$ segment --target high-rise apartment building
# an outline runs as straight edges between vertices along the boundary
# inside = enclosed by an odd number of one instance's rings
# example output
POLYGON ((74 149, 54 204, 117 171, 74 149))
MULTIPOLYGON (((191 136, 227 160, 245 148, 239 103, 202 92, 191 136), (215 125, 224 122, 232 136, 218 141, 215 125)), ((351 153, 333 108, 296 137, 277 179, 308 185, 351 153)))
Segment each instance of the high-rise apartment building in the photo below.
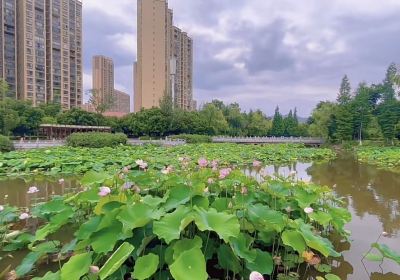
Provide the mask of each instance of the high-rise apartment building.
POLYGON ((186 33, 173 26, 173 12, 168 8, 168 0, 138 0, 137 45, 137 60, 134 66, 134 78, 135 82, 134 97, 134 108, 135 112, 139 111, 144 108, 158 107, 161 99, 166 95, 171 96, 176 107, 192 111, 193 89, 193 41, 186 33))
POLYGON ((116 112, 120 113, 129 114, 130 112, 130 95, 126 93, 119 90, 114 89, 114 101, 112 107, 107 111, 112 112, 116 112))
POLYGON ((1 9, 1 30, 0 34, 2 58, 1 65, 3 76, 15 93, 16 98, 32 101, 33 105, 37 105, 48 102, 60 103, 64 109, 82 106, 82 73, 82 0, 1 0, 1 9), (16 60, 15 66, 11 67, 12 63, 8 62, 13 60, 9 48, 4 46, 12 45, 12 29, 15 33, 17 43, 15 48, 16 60), (13 70, 16 74, 14 80, 17 86, 13 82, 13 70), (2 31, 8 29, 7 33, 2 31), (8 55, 4 56, 7 51, 8 55))
MULTIPOLYGON (((16 0, 0 0, 1 17, 0 18, 0 79, 4 79, 8 83, 9 87, 9 91, 6 97, 15 98, 17 97, 17 93, 16 89, 17 85, 17 30, 16 17, 17 9, 16 0)), ((0 96, 0 100, 4 97, 0 96)))
POLYGON ((92 88, 96 93, 97 97, 99 98, 98 103, 111 103, 114 99, 114 64, 112 59, 104 56, 99 55, 93 57, 92 62, 92 88))

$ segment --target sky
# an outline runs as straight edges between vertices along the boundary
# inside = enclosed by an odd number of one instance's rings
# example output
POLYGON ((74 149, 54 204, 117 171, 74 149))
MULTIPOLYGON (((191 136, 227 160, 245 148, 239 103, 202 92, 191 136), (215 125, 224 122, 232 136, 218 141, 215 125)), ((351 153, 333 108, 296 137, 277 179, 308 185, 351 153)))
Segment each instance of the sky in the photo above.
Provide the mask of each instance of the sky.
MULTIPOLYGON (((194 40, 194 96, 200 105, 213 99, 220 99, 227 103, 238 102, 244 110, 259 109, 272 116, 275 107, 279 105, 282 113, 286 113, 292 108, 297 107, 300 116, 308 116, 320 100, 335 100, 343 75, 348 74, 354 90, 360 82, 377 83, 383 80, 386 69, 391 62, 400 63, 400 0, 225 0, 169 0, 169 5, 174 11, 174 24, 187 32, 194 40)), ((83 0, 84 42, 84 89, 91 89, 91 60, 93 55, 101 54, 113 58, 115 66, 115 88, 133 95, 133 63, 136 59, 136 0, 83 0)))

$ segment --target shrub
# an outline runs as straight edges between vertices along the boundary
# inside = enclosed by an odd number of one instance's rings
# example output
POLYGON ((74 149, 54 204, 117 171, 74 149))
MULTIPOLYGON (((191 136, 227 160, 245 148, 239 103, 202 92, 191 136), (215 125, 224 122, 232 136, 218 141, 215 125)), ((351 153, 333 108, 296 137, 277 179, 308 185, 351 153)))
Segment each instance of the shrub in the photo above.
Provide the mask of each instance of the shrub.
POLYGON ((8 152, 14 149, 13 144, 11 140, 7 137, 2 135, 0 135, 0 152, 8 152))
POLYGON ((181 134, 179 135, 172 136, 169 138, 175 139, 179 139, 186 140, 187 143, 210 143, 212 142, 212 138, 210 136, 206 135, 188 134, 181 134))
POLYGON ((113 147, 121 144, 125 145, 127 142, 127 135, 120 133, 116 134, 106 133, 90 132, 92 133, 75 133, 71 135, 67 138, 67 146, 78 147, 100 148, 105 147, 113 147))

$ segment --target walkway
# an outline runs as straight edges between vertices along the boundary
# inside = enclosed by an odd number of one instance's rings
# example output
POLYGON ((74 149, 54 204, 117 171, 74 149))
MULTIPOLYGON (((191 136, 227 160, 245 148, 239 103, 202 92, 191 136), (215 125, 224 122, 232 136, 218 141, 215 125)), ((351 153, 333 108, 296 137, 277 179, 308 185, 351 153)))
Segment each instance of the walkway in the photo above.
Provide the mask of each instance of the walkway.
POLYGON ((324 144, 324 140, 319 138, 297 137, 227 137, 221 136, 223 137, 213 137, 213 143, 226 143, 249 144, 301 144, 317 146, 324 144))

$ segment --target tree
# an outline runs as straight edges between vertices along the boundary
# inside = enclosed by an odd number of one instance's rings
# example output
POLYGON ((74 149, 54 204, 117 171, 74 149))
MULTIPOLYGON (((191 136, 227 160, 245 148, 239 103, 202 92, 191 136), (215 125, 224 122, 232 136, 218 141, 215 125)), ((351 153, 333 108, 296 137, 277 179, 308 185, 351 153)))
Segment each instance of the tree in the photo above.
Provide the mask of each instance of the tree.
POLYGON ((396 135, 396 126, 399 122, 400 108, 399 102, 394 99, 386 100, 378 106, 377 110, 378 114, 377 116, 378 122, 381 128, 383 135, 385 139, 388 143, 394 144, 393 140, 396 135))
POLYGON ((216 107, 213 103, 209 103, 204 106, 204 108, 200 111, 200 115, 203 119, 206 125, 207 129, 207 133, 210 135, 216 135, 225 133, 228 129, 228 124, 221 110, 216 107))
POLYGON ((276 107, 275 112, 272 123, 272 126, 270 134, 273 136, 283 136, 285 131, 285 127, 283 118, 279 111, 279 107, 276 107))
POLYGON ((9 95, 10 89, 8 84, 6 80, 2 79, 0 79, 0 100, 5 101, 6 98, 10 96, 7 95, 9 95))
POLYGON ((96 112, 96 113, 101 114, 105 112, 111 108, 114 104, 115 97, 112 95, 103 95, 101 91, 101 90, 96 89, 92 89, 87 92, 88 97, 89 95, 89 99, 88 103, 93 106, 93 107, 96 112))
POLYGON ((351 100, 351 86, 348 78, 347 75, 345 75, 342 80, 337 99, 337 101, 340 105, 344 105, 349 103, 351 100))
POLYGON ((247 116, 248 122, 247 120, 246 135, 249 136, 265 136, 269 133, 267 132, 272 129, 272 124, 271 120, 267 119, 263 113, 259 110, 253 112, 251 110, 247 116))
POLYGON ((297 112, 295 112, 295 115, 294 115, 292 110, 291 109, 288 115, 284 120, 284 136, 288 137, 291 136, 298 136, 298 127, 297 112))
POLYGON ((336 124, 337 122, 336 135, 337 139, 343 141, 348 141, 352 139, 353 135, 353 121, 352 106, 348 105, 344 105, 338 107, 336 115, 336 124))
POLYGON ((314 110, 313 109, 312 115, 309 121, 310 125, 308 131, 311 136, 323 138, 327 140, 334 140, 336 131, 336 116, 335 114, 337 110, 338 105, 334 103, 330 102, 320 102, 314 110))
POLYGON ((385 100, 394 99, 396 95, 395 86, 395 80, 397 73, 397 67, 395 63, 391 63, 387 69, 385 79, 384 78, 381 90, 382 88, 382 98, 385 100))

